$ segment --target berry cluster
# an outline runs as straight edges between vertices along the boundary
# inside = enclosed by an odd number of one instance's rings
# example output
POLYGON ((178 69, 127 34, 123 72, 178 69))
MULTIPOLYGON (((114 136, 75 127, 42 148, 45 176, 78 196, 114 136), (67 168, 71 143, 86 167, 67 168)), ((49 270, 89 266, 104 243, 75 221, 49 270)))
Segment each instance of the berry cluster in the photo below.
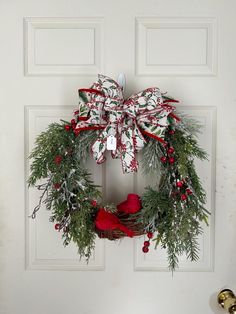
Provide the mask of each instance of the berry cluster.
POLYGON ((65 226, 64 227, 59 223, 56 223, 54 226, 55 230, 59 232, 62 230, 64 231, 62 232, 68 232, 68 228, 69 227, 65 226), (61 228, 63 227, 63 229, 61 228))
MULTIPOLYGON (((188 195, 190 195, 193 193, 191 189, 189 188, 188 187, 185 181, 186 180, 177 180, 176 185, 176 186, 178 189, 177 191, 172 193, 173 198, 175 195, 180 194, 180 197, 181 201, 186 201, 188 197, 188 195)), ((175 163, 176 160, 174 156, 175 151, 174 147, 171 146, 167 144, 166 147, 166 156, 162 156, 160 159, 163 164, 167 164, 171 165, 175 163)), ((173 129, 171 129, 167 132, 171 135, 173 135, 175 134, 175 130, 173 129)))
POLYGON ((152 232, 148 232, 147 234, 148 240, 144 241, 144 244, 142 249, 143 253, 148 253, 149 251, 150 241, 153 237, 153 233, 152 232))
POLYGON ((190 196, 193 193, 191 189, 187 187, 187 185, 185 181, 183 180, 179 180, 176 182, 176 186, 179 190, 181 194, 180 197, 182 201, 188 200, 187 199, 189 194, 190 196))
POLYGON ((76 136, 78 136, 79 132, 78 128, 77 130, 76 127, 77 124, 75 119, 72 119, 71 122, 71 124, 66 124, 64 127, 64 128, 68 133, 70 130, 74 130, 73 131, 76 136))
MULTIPOLYGON (((169 163, 171 165, 175 163, 175 159, 173 155, 175 151, 174 148, 175 147, 170 146, 167 144, 166 143, 167 155, 168 156, 162 156, 160 159, 163 164, 169 163)), ((171 127, 168 131, 169 136, 170 135, 174 135, 175 134, 175 130, 172 128, 171 127)))
MULTIPOLYGON (((168 147, 167 145, 167 156, 163 156, 160 158, 161 162, 165 164, 166 163, 168 162, 170 164, 174 164, 175 160, 174 155, 173 157, 174 151, 175 153, 174 147, 170 146, 168 147)), ((171 131, 173 131, 172 129, 171 131)))

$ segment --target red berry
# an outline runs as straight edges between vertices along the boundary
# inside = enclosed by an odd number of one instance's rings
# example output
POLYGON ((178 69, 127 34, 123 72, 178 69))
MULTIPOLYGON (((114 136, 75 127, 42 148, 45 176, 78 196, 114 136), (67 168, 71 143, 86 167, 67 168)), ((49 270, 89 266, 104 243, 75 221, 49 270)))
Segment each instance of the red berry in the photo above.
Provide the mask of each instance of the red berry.
POLYGON ((167 154, 173 154, 175 150, 174 149, 173 147, 169 147, 167 152, 169 153, 167 154))
POLYGON ((152 232, 148 232, 147 235, 148 238, 151 239, 153 238, 153 233, 152 232))
POLYGON ((55 230, 59 230, 60 228, 60 224, 58 223, 56 224, 55 224, 54 228, 55 226, 55 230))
POLYGON ((180 188, 183 186, 183 181, 177 181, 176 186, 180 188))
POLYGON ((175 162, 175 158, 174 157, 170 157, 168 161, 169 161, 170 164, 173 164, 175 162))
POLYGON ((150 245, 150 241, 144 241, 144 246, 145 246, 149 247, 150 245))
POLYGON ((71 127, 70 125, 65 125, 64 128, 66 131, 69 131, 71 127))
POLYGON ((190 195, 193 193, 191 189, 187 188, 186 191, 187 194, 190 195))
POLYGON ((78 136, 80 131, 79 129, 75 129, 74 132, 75 136, 78 136))
POLYGON ((97 206, 97 201, 96 200, 92 200, 91 203, 92 206, 95 207, 97 206))
POLYGON ((72 119, 71 122, 72 126, 74 124, 76 124, 76 123, 75 119, 72 119))
POLYGON ((143 253, 148 253, 149 252, 149 248, 146 246, 145 245, 142 249, 143 253))
POLYGON ((55 189, 60 189, 61 185, 60 183, 55 183, 54 186, 55 189))
POLYGON ((54 161, 56 164, 60 164, 62 160, 62 156, 58 155, 57 155, 54 160, 54 161))
POLYGON ((162 163, 166 163, 167 159, 168 158, 164 156, 163 155, 160 159, 162 163))
POLYGON ((167 132, 171 135, 175 134, 175 130, 170 130, 167 132))
POLYGON ((182 194, 181 196, 181 200, 184 201, 187 199, 187 195, 186 194, 182 194))

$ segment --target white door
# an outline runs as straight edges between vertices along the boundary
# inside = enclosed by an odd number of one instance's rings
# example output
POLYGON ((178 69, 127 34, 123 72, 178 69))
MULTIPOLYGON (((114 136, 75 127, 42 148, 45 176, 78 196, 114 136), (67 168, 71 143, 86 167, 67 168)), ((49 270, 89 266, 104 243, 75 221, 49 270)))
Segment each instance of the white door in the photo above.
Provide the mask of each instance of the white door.
MULTIPOLYGON (((236 253, 235 249, 236 229, 236 175, 235 150, 236 130, 235 124, 236 110, 236 57, 235 33, 236 29, 236 2, 232 0, 167 1, 163 0, 136 1, 42 0, 0 0, 0 65, 0 104, 1 108, 0 133, 1 137, 0 190, 0 314, 73 314, 131 314, 155 313, 206 314, 221 312, 216 303, 217 292, 225 286, 236 290, 236 253), (126 96, 150 86, 157 86, 181 101, 180 106, 203 123, 204 131, 200 139, 202 146, 209 152, 209 161, 198 165, 208 196, 208 208, 212 213, 209 227, 199 241, 201 249, 199 262, 193 263, 180 260, 180 270, 172 274, 166 270, 167 265, 164 252, 158 250, 144 256, 141 249, 143 239, 137 240, 125 239, 120 243, 98 240, 92 260, 89 265, 79 260, 74 247, 63 248, 60 236, 48 221, 49 213, 42 209, 34 222, 27 217, 38 200, 38 193, 32 190, 28 193, 25 183, 28 173, 27 153, 32 149, 35 136, 51 122, 70 117, 77 103, 77 88, 92 86, 98 72, 116 78, 120 72, 124 72, 127 80, 126 96)), ((116 202, 124 198, 129 190, 141 191, 146 184, 140 174, 136 176, 130 175, 124 179, 119 162, 109 160, 105 166, 96 166, 91 161, 91 169, 97 182, 103 184, 107 199, 116 202)))

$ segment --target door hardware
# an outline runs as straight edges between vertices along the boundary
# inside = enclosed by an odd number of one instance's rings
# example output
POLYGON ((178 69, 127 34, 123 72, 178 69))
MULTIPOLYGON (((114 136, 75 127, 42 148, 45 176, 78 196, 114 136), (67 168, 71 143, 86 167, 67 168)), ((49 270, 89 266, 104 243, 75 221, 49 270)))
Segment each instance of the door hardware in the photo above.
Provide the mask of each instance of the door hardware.
POLYGON ((219 293, 217 298, 219 305, 231 314, 236 314, 236 297, 233 292, 233 291, 229 289, 225 289, 220 292, 219 293))

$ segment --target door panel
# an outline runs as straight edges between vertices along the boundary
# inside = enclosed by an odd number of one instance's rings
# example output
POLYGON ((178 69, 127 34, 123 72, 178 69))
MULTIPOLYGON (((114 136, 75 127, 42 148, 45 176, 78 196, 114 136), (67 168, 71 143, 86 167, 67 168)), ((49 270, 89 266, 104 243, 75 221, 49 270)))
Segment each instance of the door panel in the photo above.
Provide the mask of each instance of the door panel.
MULTIPOLYGON (((235 1, 187 0, 114 1, 66 0, 37 1, 0 0, 0 14, 2 26, 0 30, 0 60, 1 64, 0 79, 1 130, 0 199, 0 314, 54 314, 58 313, 105 314, 152 313, 169 314, 174 312, 200 314, 220 313, 216 300, 217 291, 227 286, 235 290, 236 280, 235 272, 236 256, 234 247, 236 215, 235 207, 236 169, 235 84, 236 80, 235 1), (25 189, 25 182, 28 172, 27 155, 34 145, 35 136, 51 122, 63 118, 69 119, 78 101, 77 89, 90 86, 96 79, 97 72, 116 78, 120 72, 124 72, 127 80, 125 92, 126 96, 152 86, 157 86, 179 100, 181 108, 203 122, 204 128, 199 142, 209 152, 209 161, 197 164, 209 199, 207 205, 211 212, 210 224, 200 241, 200 261, 191 264, 181 257, 180 270, 172 274, 165 269, 165 255, 163 251, 151 251, 149 255, 143 256, 141 249, 142 238, 137 240, 125 239, 118 243, 98 240, 93 258, 88 265, 78 259, 73 244, 64 250, 59 234, 48 221, 49 213, 41 209, 35 222, 27 218, 38 199, 37 191, 25 189)), ((119 160, 114 161, 108 156, 106 164, 98 166, 91 160, 89 166, 96 182, 102 185, 104 197, 109 201, 118 202, 129 192, 143 190, 144 186, 152 182, 140 174, 123 176, 119 160)))

